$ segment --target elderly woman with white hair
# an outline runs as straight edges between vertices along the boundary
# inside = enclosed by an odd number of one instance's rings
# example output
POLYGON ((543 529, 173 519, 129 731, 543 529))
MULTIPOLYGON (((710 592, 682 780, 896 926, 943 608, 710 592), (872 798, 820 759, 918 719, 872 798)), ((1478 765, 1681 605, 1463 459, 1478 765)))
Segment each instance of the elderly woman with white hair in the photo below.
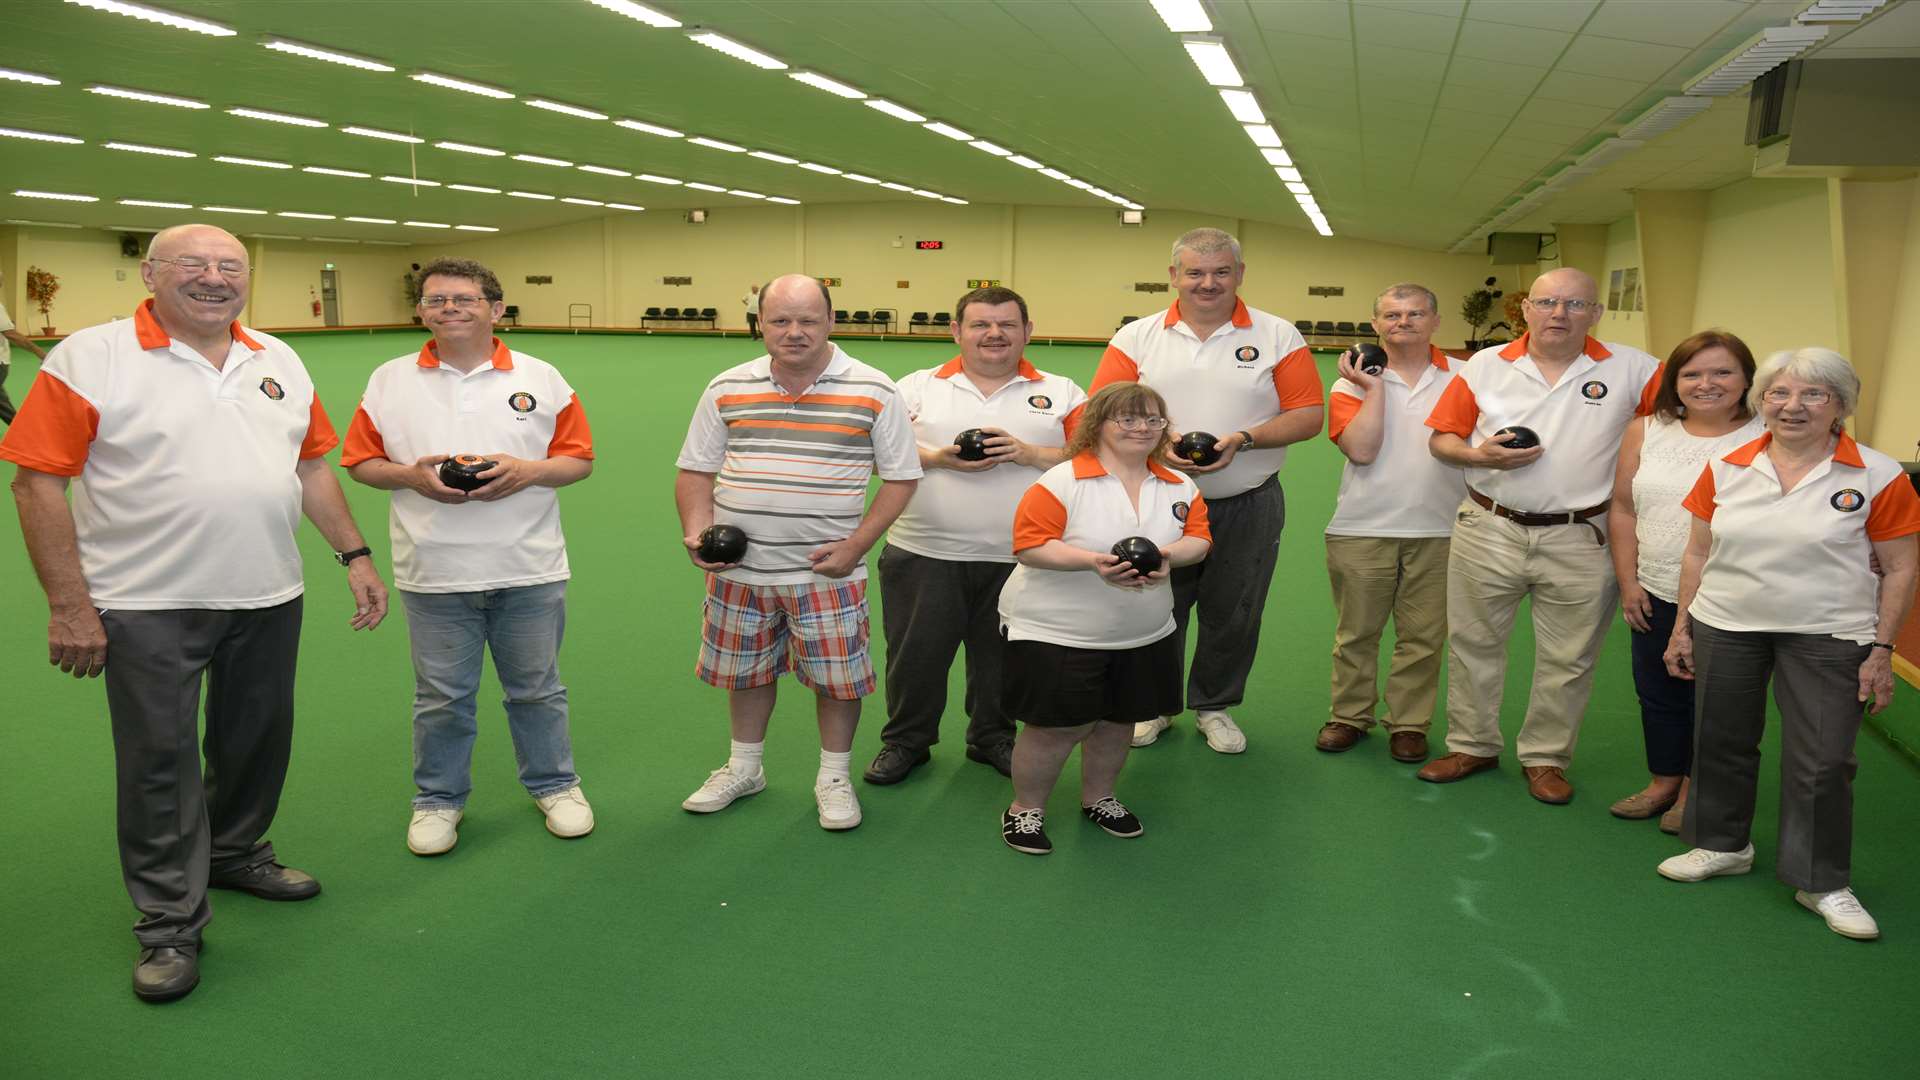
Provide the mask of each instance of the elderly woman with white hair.
POLYGON ((1777 876, 1796 889, 1795 901, 1822 916, 1832 931, 1857 940, 1878 937, 1877 925, 1850 888, 1853 748, 1865 704, 1878 713, 1893 696, 1892 639, 1911 607, 1920 552, 1920 500, 1893 458, 1856 443, 1842 428, 1857 404, 1861 382, 1846 359, 1829 349, 1808 348, 1773 354, 1757 371, 1748 396, 1764 422, 1766 435, 1709 463, 1684 503, 1695 517, 1682 563, 1676 623, 1664 658, 1673 676, 1697 680, 1694 776, 1681 834, 1693 849, 1659 864, 1659 874, 1683 883, 1750 871, 1755 857, 1750 835, 1769 680, 1781 715, 1781 789, 1777 876), (1884 577, 1869 565, 1875 555, 1884 577))

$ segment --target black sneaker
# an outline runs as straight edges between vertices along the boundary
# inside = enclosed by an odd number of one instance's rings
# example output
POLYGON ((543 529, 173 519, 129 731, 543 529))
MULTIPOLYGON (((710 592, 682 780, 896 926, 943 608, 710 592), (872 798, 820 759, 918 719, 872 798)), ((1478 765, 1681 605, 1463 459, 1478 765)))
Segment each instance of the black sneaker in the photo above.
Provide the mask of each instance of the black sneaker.
POLYGON ((930 761, 930 752, 925 749, 916 750, 894 744, 885 744, 863 774, 866 782, 878 785, 888 785, 897 783, 905 779, 913 769, 930 761))
POLYGON ((1009 741, 983 746, 969 745, 966 751, 966 757, 974 761, 989 765, 1005 776, 1011 778, 1012 768, 1013 742, 1009 741))
POLYGON ((1113 796, 1107 796, 1088 806, 1083 806, 1082 811, 1086 818, 1097 825, 1110 835, 1123 838, 1135 838, 1142 835, 1143 827, 1139 819, 1113 796))
POLYGON ((1016 811, 1010 809, 1003 814, 1003 838, 1008 846, 1020 852, 1035 855, 1045 855, 1051 853, 1052 845, 1044 830, 1044 811, 1039 809, 1016 811))

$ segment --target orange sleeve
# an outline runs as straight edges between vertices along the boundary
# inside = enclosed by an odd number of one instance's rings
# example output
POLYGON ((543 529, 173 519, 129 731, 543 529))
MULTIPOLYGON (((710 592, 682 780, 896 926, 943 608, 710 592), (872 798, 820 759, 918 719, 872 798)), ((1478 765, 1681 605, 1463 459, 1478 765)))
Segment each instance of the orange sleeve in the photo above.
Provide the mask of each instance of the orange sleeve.
POLYGON ((1013 525, 1013 551, 1017 552, 1043 545, 1049 541, 1062 538, 1067 524, 1067 509, 1054 494, 1042 484, 1036 483, 1029 488, 1016 508, 1013 525))
POLYGON ((1450 381, 1426 422, 1427 426, 1435 430, 1454 434, 1464 439, 1470 437, 1480 414, 1473 392, 1464 378, 1457 377, 1450 381))
POLYGON ((1283 410, 1319 406, 1324 402, 1322 386, 1310 350, 1304 346, 1290 353, 1276 364, 1273 377, 1280 406, 1283 410))
POLYGON ((1714 515, 1717 490, 1710 461, 1683 502, 1683 506, 1697 517, 1710 522, 1714 515))
POLYGON ((350 467, 372 459, 387 457, 383 437, 362 404, 356 410, 345 439, 341 462, 341 466, 350 467))
POLYGON ((1102 356, 1088 390, 1089 398, 1111 382, 1139 382, 1139 369, 1135 360, 1116 346, 1109 344, 1102 356))
POLYGON ((589 460, 594 460, 590 428, 576 393, 556 416, 555 432, 548 448, 548 457, 568 456, 589 460))
POLYGON ((1337 445, 1345 428, 1360 409, 1362 402, 1361 398, 1342 392, 1331 392, 1328 397, 1328 416, 1327 437, 1337 445))
POLYGON ((1664 368, 1664 364, 1656 368, 1652 376, 1644 386, 1637 405, 1635 416, 1651 416, 1654 411, 1654 406, 1662 379, 1664 368))
POLYGON ((81 475, 92 443, 98 432, 99 411, 61 380, 41 370, 0 444, 0 458, 39 472, 70 477, 81 475))
POLYGON ((1906 476, 1901 475, 1885 486, 1872 498, 1866 530, 1869 541, 1883 541, 1920 533, 1920 496, 1906 476))
POLYGON ((1203 497, 1197 491, 1189 504, 1187 517, 1184 523, 1183 535, 1187 537, 1196 537, 1212 542, 1207 506, 1203 497))
POLYGON ((341 442, 325 411, 316 391, 311 404, 309 426, 299 452, 299 459, 308 460, 322 457, 341 442))

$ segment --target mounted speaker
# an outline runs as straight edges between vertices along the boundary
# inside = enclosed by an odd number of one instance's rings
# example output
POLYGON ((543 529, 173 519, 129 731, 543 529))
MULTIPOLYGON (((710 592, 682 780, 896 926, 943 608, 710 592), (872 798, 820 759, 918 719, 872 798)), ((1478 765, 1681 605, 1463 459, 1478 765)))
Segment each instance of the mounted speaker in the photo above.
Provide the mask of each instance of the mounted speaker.
POLYGON ((133 258, 141 258, 143 253, 141 239, 133 233, 122 233, 119 239, 122 257, 133 258))
POLYGON ((1537 262, 1543 238, 1539 233, 1496 233, 1488 234, 1487 245, 1491 263, 1495 265, 1513 265, 1537 262))

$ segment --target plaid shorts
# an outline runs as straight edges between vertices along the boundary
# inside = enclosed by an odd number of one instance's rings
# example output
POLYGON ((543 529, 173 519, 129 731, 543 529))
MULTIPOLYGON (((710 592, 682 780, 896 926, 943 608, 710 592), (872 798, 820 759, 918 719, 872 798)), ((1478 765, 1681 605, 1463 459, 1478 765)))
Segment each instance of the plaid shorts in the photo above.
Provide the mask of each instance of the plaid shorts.
POLYGON ((695 672, 703 681, 725 690, 749 689, 774 683, 780 675, 791 669, 800 683, 825 697, 855 701, 875 691, 877 682, 869 651, 869 622, 864 579, 825 586, 810 584, 748 585, 709 575, 704 610, 701 648, 695 672))

